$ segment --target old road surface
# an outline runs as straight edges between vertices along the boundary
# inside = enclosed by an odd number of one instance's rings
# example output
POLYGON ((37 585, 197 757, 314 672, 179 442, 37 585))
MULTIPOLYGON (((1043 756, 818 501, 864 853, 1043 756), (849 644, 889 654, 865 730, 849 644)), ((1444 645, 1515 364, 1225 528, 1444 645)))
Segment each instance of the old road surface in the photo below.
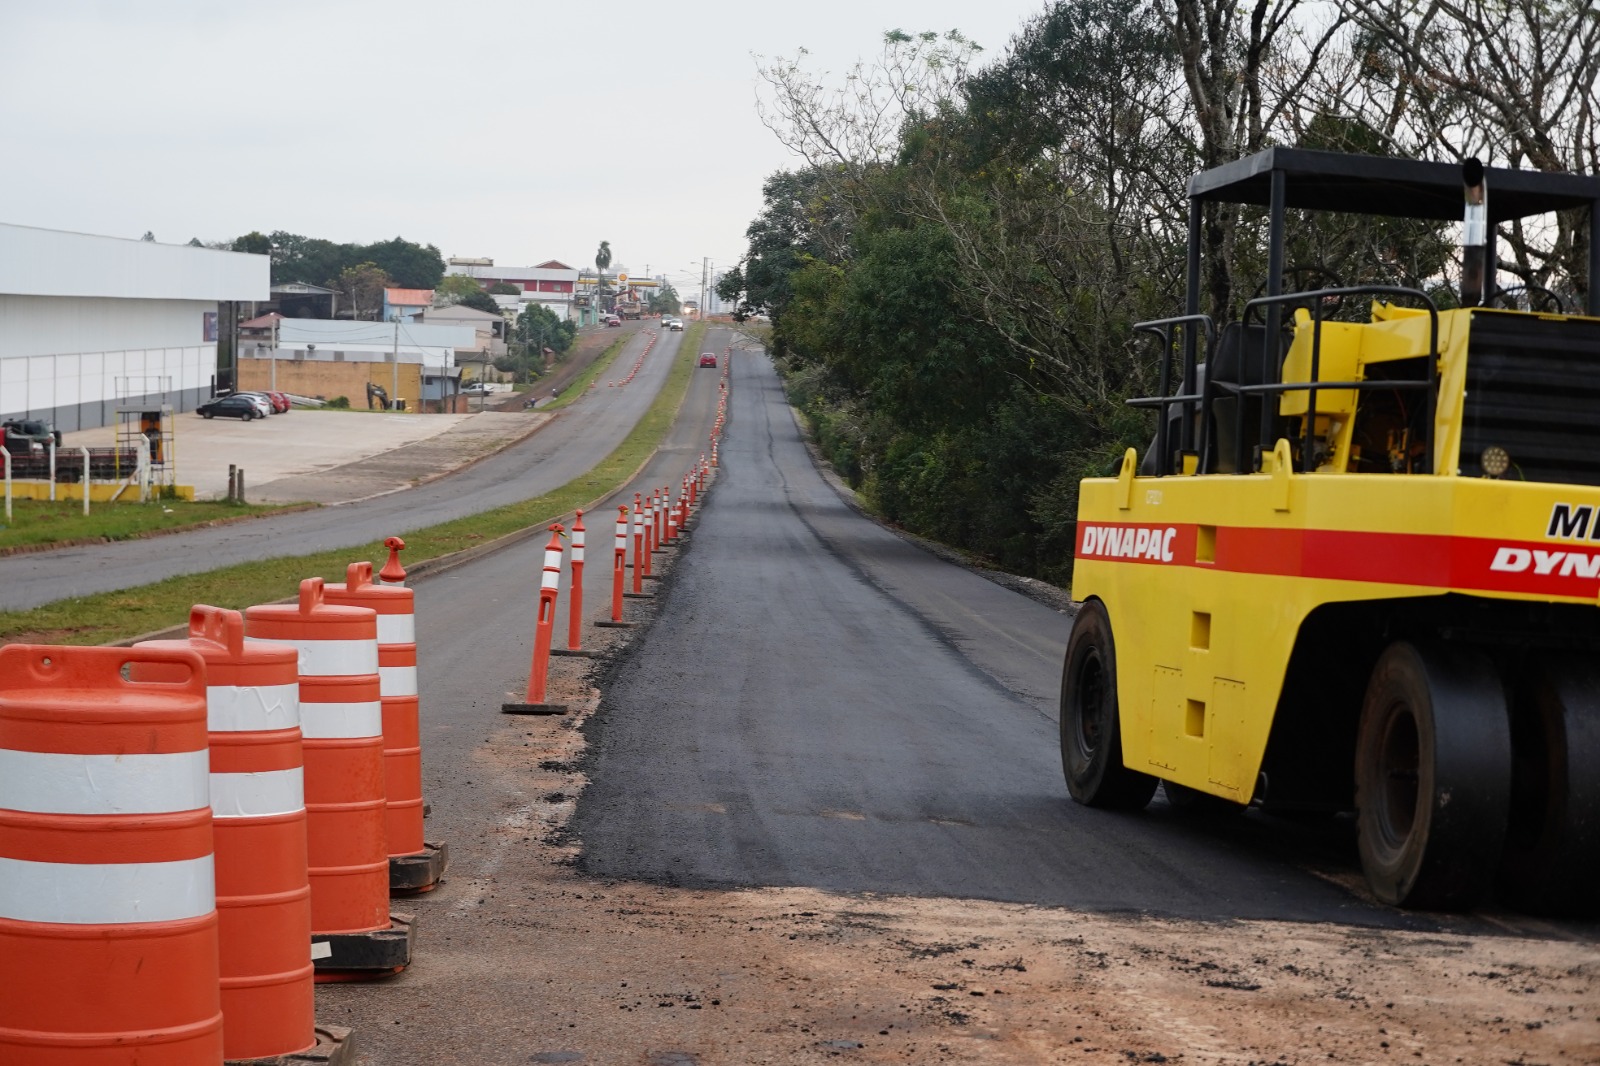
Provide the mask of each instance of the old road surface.
MULTIPOLYGON (((741 350, 732 361, 731 418, 714 489, 654 598, 653 614, 622 652, 565 691, 576 699, 600 684, 580 731, 564 720, 505 718, 498 708, 526 679, 536 539, 417 582, 429 837, 450 842, 453 868, 441 889, 402 905, 421 919, 420 961, 382 986, 322 986, 318 1017, 358 1029, 365 1062, 818 1063, 907 1030, 915 1041, 957 1023, 906 1020, 918 960, 979 944, 895 947, 901 961, 794 988, 828 939, 809 906, 771 902, 773 892, 856 900, 855 937, 906 898, 970 908, 1020 903, 1065 909, 1032 912, 1040 924, 1069 912, 1200 920, 1262 955, 1261 935, 1237 929, 1255 919, 1358 932, 1365 958, 1380 937, 1410 936, 1459 954, 1480 939, 1539 937, 1593 945, 1594 925, 1517 927, 1518 915, 1413 916, 1374 904, 1363 893, 1348 821, 1298 826, 1252 813, 1216 822, 1190 822, 1158 801, 1143 815, 1120 816, 1073 806, 1061 782, 1054 705, 1069 617, 928 553, 856 514, 813 466, 765 354, 741 350), (818 1033, 857 1034, 822 1044, 818 1033)), ((700 450, 716 392, 709 370, 691 385, 692 404, 638 487, 672 482, 700 450)), ((918 1044, 881 1062, 1122 1062, 1000 1048, 963 1057, 918 1044)), ((1300 1047, 1303 1003, 1280 1010, 1276 1047, 1300 1047)), ((1062 984, 1043 991, 1038 1026, 1059 1029, 1062 984)), ((1353 1008, 1328 987, 1315 993, 1336 1022, 1353 1008)), ((605 521, 590 521, 591 565, 605 557, 605 521)), ((1169 1056, 1200 1041, 1200 1023, 1162 1046, 1169 1056)), ((959 927, 961 912, 943 908, 939 929, 959 927)), ((1209 1017, 1215 1006, 1200 1000, 1188 1017, 1209 1017)))
MULTIPOLYGON (((195 573, 252 560, 381 542, 385 538, 537 496, 576 478, 600 461, 631 431, 660 390, 684 334, 665 331, 627 388, 596 387, 530 437, 449 477, 411 489, 342 506, 315 509, 141 541, 128 541, 0 557, 0 610, 24 610, 52 601, 147 584, 180 574, 195 573)), ((635 332, 612 365, 620 378, 644 350, 647 333, 635 332)), ((719 351, 732 340, 728 330, 712 329, 705 336, 705 347, 719 351)))

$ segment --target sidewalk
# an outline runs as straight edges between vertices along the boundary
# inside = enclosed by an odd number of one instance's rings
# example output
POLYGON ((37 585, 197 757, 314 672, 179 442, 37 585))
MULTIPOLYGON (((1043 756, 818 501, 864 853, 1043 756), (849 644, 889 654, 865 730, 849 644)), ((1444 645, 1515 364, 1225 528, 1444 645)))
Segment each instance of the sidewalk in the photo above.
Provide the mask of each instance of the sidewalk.
POLYGON ((311 502, 323 504, 346 503, 408 488, 450 473, 521 440, 549 421, 555 415, 538 411, 516 412, 482 411, 461 418, 446 429, 405 445, 349 461, 294 471, 269 482, 253 484, 247 471, 246 498, 250 503, 280 503, 311 502))
MULTIPOLYGON (((253 503, 341 503, 406 488, 456 469, 529 435, 553 416, 540 411, 485 411, 468 414, 431 414, 297 409, 286 413, 247 422, 231 419, 207 420, 190 411, 175 415, 173 450, 177 484, 193 486, 198 500, 226 496, 230 464, 244 469, 246 500, 253 503)), ((114 445, 115 429, 109 426, 65 434, 62 448, 114 445)))

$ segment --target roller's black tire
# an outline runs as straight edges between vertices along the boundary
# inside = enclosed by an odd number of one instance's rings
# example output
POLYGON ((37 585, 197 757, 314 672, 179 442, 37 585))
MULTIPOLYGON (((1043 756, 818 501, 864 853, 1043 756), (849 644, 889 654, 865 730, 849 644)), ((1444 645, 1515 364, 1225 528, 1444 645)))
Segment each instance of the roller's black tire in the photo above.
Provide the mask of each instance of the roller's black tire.
POLYGON ((1088 806, 1120 810, 1140 810, 1150 802, 1159 779, 1127 768, 1123 763, 1117 690, 1115 649, 1108 612, 1099 600, 1089 600, 1080 609, 1070 635, 1064 665, 1060 704, 1060 737, 1065 778, 1073 800, 1088 806))
POLYGON ((1384 650, 1372 672, 1363 705, 1356 744, 1355 769, 1359 851, 1367 882, 1379 900, 1405 908, 1455 910, 1469 908, 1488 893, 1498 869, 1508 820, 1511 773, 1510 730, 1504 688, 1495 665, 1478 651, 1397 641, 1384 650))
POLYGON ((1512 733, 1514 764, 1509 823, 1500 882, 1503 899, 1517 908, 1536 913, 1583 917, 1600 910, 1600 772, 1600 666, 1571 654, 1540 656, 1531 661, 1517 690, 1512 733))

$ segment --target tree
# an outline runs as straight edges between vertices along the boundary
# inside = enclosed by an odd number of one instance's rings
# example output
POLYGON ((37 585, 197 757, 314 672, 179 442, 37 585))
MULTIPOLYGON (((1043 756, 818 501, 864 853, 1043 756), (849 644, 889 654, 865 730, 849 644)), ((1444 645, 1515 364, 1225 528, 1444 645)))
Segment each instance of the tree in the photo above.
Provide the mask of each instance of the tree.
POLYGON ((382 306, 383 290, 391 285, 391 280, 387 274, 371 262, 365 262, 344 268, 331 286, 342 295, 352 312, 352 318, 356 320, 368 319, 375 320, 382 306))
POLYGON ((147 230, 141 238, 141 242, 155 242, 156 238, 152 231, 147 230))
POLYGON ((501 311, 494 297, 489 292, 479 289, 459 299, 458 303, 462 306, 468 307, 496 315, 501 311))
POLYGON ((648 303, 647 311, 652 314, 677 315, 681 312, 681 300, 674 286, 669 282, 664 282, 659 290, 652 295, 648 303))
POLYGON ((274 284, 294 282, 336 288, 336 280, 344 269, 361 264, 362 260, 356 256, 359 247, 348 244, 339 244, 323 239, 306 237, 281 231, 273 231, 269 236, 272 262, 271 279, 274 284))
POLYGON ((520 296, 523 291, 522 288, 514 284, 502 281, 496 281, 487 287, 486 291, 491 295, 516 295, 520 296))
POLYGON ((200 248, 205 246, 199 239, 198 237, 193 237, 187 242, 187 246, 200 248))
POLYGON ((360 248, 357 253, 361 261, 370 262, 386 272, 397 287, 434 289, 445 274, 446 265, 437 247, 433 245, 419 245, 397 236, 391 240, 374 243, 360 248))
POLYGON ((235 239, 230 246, 230 250, 245 253, 270 255, 272 251, 272 242, 267 236, 256 230, 235 239))
POLYGON ((460 274, 450 274, 443 277, 435 288, 436 293, 452 304, 461 303, 467 296, 484 291, 482 285, 475 279, 468 275, 460 274))

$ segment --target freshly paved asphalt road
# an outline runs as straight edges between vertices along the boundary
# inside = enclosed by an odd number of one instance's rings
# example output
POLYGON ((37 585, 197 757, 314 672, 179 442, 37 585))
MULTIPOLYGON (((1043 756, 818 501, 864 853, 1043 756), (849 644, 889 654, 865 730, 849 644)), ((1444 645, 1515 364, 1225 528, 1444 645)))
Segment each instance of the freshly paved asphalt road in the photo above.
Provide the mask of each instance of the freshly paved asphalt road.
MULTIPOLYGON (((659 392, 684 334, 663 332, 632 383, 622 388, 597 387, 562 412, 533 436, 450 477, 412 489, 338 507, 316 509, 147 540, 96 545, 0 558, 0 610, 22 610, 58 600, 147 584, 181 574, 201 572, 241 562, 380 542, 386 538, 543 494, 579 476, 605 457, 632 429, 659 392)), ((613 365, 618 380, 627 374, 645 345, 647 333, 636 334, 613 365)), ((727 331, 711 330, 706 344, 727 345, 727 331)))
POLYGON ((1431 928, 1436 922, 1372 904, 1343 885, 1360 883, 1350 825, 1342 820, 1311 829, 1253 814, 1195 825, 1159 801, 1142 814, 1121 815, 1079 808, 1067 798, 1060 767, 1055 709, 1068 617, 943 561, 857 515, 824 483, 806 453, 769 361, 752 352, 734 360, 731 418, 720 477, 660 605, 661 617, 615 677, 591 726, 590 782, 574 820, 585 872, 604 878, 634 878, 693 887, 801 885, 833 890, 995 899, 1079 908, 1203 917, 1269 918, 1431 928))

